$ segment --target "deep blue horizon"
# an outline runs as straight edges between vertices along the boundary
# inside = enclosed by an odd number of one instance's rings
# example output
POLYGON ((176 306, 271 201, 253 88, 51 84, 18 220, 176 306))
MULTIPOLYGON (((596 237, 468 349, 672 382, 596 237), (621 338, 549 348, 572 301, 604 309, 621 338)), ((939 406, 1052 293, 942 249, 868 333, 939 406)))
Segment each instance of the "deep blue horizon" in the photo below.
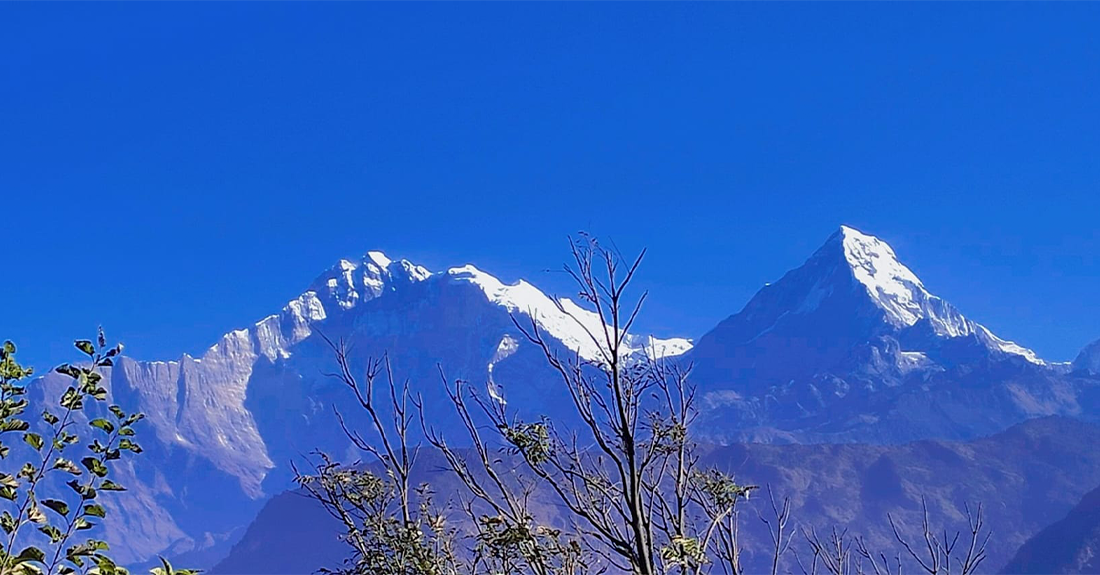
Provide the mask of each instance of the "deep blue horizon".
POLYGON ((614 241, 625 252, 650 251, 638 285, 652 294, 640 331, 696 338, 744 305, 759 288, 800 264, 843 223, 885 239, 928 288, 976 321, 1054 361, 1071 360, 1085 344, 1100 337, 1099 114, 1100 6, 1090 4, 32 4, 0 3, 0 185, 8 275, 0 285, 0 339, 11 338, 38 369, 73 358, 69 343, 102 325, 138 359, 169 359, 204 350, 222 334, 274 313, 334 261, 376 249, 434 270, 470 262, 508 282, 523 278, 551 293, 567 295, 570 287, 556 270, 568 257, 566 237, 582 229, 614 241))

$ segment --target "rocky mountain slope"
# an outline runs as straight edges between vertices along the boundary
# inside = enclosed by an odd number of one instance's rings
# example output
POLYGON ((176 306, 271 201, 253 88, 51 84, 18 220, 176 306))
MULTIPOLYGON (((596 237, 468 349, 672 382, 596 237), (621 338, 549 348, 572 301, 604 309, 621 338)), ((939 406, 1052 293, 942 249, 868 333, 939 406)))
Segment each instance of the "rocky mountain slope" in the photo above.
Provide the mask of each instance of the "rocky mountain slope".
POLYGON ((1078 356, 1072 364, 1073 371, 1085 375, 1100 376, 1100 340, 1097 340, 1086 347, 1078 356))
POLYGON ((1043 529, 1023 544, 1000 572, 1009 575, 1100 574, 1100 487, 1088 493, 1064 517, 1043 529))

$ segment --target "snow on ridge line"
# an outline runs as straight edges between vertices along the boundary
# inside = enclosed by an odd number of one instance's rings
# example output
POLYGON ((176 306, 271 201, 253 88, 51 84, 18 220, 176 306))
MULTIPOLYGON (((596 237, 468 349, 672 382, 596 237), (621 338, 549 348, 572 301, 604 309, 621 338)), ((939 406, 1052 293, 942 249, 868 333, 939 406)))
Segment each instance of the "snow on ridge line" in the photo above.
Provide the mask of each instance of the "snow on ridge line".
MULTIPOLYGON (((483 291, 490 302, 503 307, 510 313, 523 313, 533 318, 541 329, 587 360, 599 360, 602 356, 599 346, 589 333, 594 334, 599 338, 603 333, 603 325, 597 313, 580 306, 568 298, 553 299, 528 282, 520 280, 511 285, 507 285, 491 275, 469 264, 448 269, 445 273, 453 281, 466 282, 477 286, 483 291)), ((683 338, 659 339, 649 336, 629 335, 625 344, 627 354, 644 353, 654 358, 669 357, 683 354, 692 347, 691 341, 683 338)))
POLYGON ((368 251, 364 259, 368 258, 382 268, 387 268, 392 264, 392 260, 386 256, 382 251, 368 251))
POLYGON ((998 337, 987 328, 965 317, 942 299, 928 292, 923 283, 910 269, 900 262, 893 249, 885 241, 847 226, 841 226, 839 233, 845 259, 848 263, 856 280, 866 288, 876 305, 885 311, 889 320, 900 327, 909 327, 921 320, 929 320, 936 332, 951 337, 976 335, 992 348, 1007 354, 1020 356, 1037 365, 1048 365, 1035 352, 1008 340, 998 337))
MULTIPOLYGON (((392 260, 380 251, 368 251, 359 262, 341 258, 327 273, 318 277, 311 288, 284 306, 279 313, 269 315, 247 327, 236 329, 226 333, 199 358, 187 358, 200 363, 203 357, 217 356, 226 352, 226 348, 248 345, 257 356, 264 356, 271 360, 290 357, 292 346, 311 335, 310 324, 327 319, 330 312, 326 307, 335 303, 336 311, 347 310, 383 295, 388 284, 402 275, 410 282, 424 281, 432 278, 443 278, 477 285, 491 303, 501 306, 510 313, 522 313, 535 318, 541 329, 589 361, 600 358, 599 348, 586 331, 601 336, 602 328, 598 315, 567 298, 560 298, 561 310, 553 299, 531 284, 522 279, 508 286, 492 275, 469 264, 434 273, 407 260, 392 260)), ((627 354, 643 353, 654 358, 678 356, 692 348, 692 340, 685 338, 661 338, 631 334, 625 343, 627 354)))

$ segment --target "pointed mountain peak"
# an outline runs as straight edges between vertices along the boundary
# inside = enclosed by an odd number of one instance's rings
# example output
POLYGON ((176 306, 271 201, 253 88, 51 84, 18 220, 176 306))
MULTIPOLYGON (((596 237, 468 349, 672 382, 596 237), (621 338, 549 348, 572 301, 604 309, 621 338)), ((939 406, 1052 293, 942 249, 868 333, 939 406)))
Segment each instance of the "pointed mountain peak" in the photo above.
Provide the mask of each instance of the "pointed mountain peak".
POLYGON ((339 308, 350 309, 358 304, 378 297, 392 282, 410 283, 424 280, 432 275, 429 270, 406 260, 392 260, 380 251, 369 251, 356 261, 343 259, 315 279, 310 286, 309 290, 314 292, 324 301, 337 304, 339 308))
POLYGON ((392 260, 386 256, 382 251, 368 251, 362 260, 366 261, 368 260, 383 268, 387 268, 392 264, 392 260))
POLYGON ((867 234, 848 226, 841 226, 825 245, 827 246, 839 244, 840 251, 855 280, 864 286, 876 304, 887 313, 891 322, 900 326, 911 326, 928 315, 924 303, 932 296, 926 291, 922 282, 910 269, 901 263, 891 246, 877 237, 867 234))
POLYGON ((971 337, 998 354, 1021 356, 1034 363, 1042 363, 1033 352, 1010 341, 1000 339, 984 327, 968 319, 949 303, 928 292, 920 279, 900 261, 892 248, 883 240, 848 226, 841 226, 807 261, 758 293, 741 312, 724 322, 728 342, 749 345, 764 337, 786 337, 805 340, 807 333, 815 333, 826 339, 862 341, 890 332, 911 342, 914 333, 925 333, 934 340, 971 337), (820 330, 832 330, 824 335, 820 330))

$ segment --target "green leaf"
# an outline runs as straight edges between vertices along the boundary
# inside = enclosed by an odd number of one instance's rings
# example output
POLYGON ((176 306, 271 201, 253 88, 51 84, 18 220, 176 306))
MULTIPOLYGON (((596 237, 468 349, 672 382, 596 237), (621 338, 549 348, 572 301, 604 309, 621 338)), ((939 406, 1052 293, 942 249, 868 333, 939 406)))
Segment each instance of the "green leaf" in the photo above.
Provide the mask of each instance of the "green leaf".
POLYGON ((47 410, 44 410, 42 416, 44 421, 49 424, 54 425, 59 422, 60 419, 55 415, 54 415, 47 410))
POLYGON ((24 440, 28 445, 32 446, 35 450, 40 451, 44 444, 45 443, 43 439, 39 434, 29 432, 24 434, 24 440))
POLYGON ((95 524, 88 521, 82 517, 78 517, 73 524, 75 530, 84 530, 89 529, 95 526, 95 524))
POLYGON ((29 429, 29 424, 25 421, 14 419, 6 419, 0 423, 0 433, 14 431, 24 431, 29 429))
POLYGON ((100 489, 104 491, 126 491, 126 488, 110 480, 104 480, 100 486, 100 489))
POLYGON ((106 512, 105 508, 103 506, 96 504, 91 504, 84 507, 84 514, 91 516, 102 518, 105 518, 106 512))
POLYGON ((174 575, 174 571, 169 561, 162 556, 158 556, 162 564, 162 568, 158 569, 153 569, 152 572, 156 575, 174 575))
POLYGON ((66 550, 66 559, 79 566, 83 565, 81 558, 93 556, 98 551, 107 550, 108 546, 105 542, 92 539, 88 539, 87 542, 71 546, 66 550))
POLYGON ((66 484, 84 499, 96 499, 96 490, 92 487, 80 484, 77 480, 74 479, 67 482, 66 484))
POLYGON ((16 489, 9 487, 0 487, 0 498, 5 499, 11 501, 15 501, 18 495, 18 493, 16 489))
POLYGON ((73 345, 79 350, 89 356, 95 356, 95 348, 92 342, 88 340, 76 340, 73 345))
POLYGON ((45 524, 48 520, 46 516, 39 506, 32 499, 31 504, 27 512, 27 516, 30 521, 40 524, 45 524))
POLYGON ((53 465, 53 469, 59 469, 67 472, 73 475, 79 476, 84 472, 72 461, 62 458, 58 458, 53 465))
POLYGON ((116 416, 117 419, 120 420, 124 419, 126 416, 125 412, 117 405, 112 405, 109 407, 109 411, 116 416))
POLYGON ((80 374, 80 370, 77 368, 69 364, 61 364, 54 369, 55 372, 74 378, 78 378, 80 374))
POLYGON ((119 567, 108 557, 104 554, 100 553, 96 555, 95 559, 98 572, 98 575, 130 575, 126 569, 119 567))
POLYGON ((109 471, 104 464, 99 460, 90 456, 82 459, 81 462, 86 469, 87 469, 92 473, 99 477, 105 477, 109 471))
POLYGON ((16 526, 16 520, 8 511, 4 511, 2 515, 0 515, 0 526, 6 533, 11 534, 15 530, 16 526))
POLYGON ((106 346, 106 340, 103 328, 99 325, 97 332, 97 342, 99 347, 102 348, 106 346))
POLYGON ((46 535, 50 538, 51 544, 56 544, 61 541, 64 537, 63 533, 56 527, 52 525, 46 525, 38 528, 38 530, 46 535))
POLYGON ((102 418, 98 418, 93 420, 88 424, 91 426, 99 429, 109 434, 114 431, 114 424, 106 419, 102 418))
POLYGON ((119 448, 125 450, 129 450, 136 454, 140 454, 143 450, 140 445, 128 439, 122 438, 119 444, 119 448))
POLYGON ((81 410, 83 406, 83 398, 74 387, 69 387, 64 393, 60 401, 60 407, 73 410, 81 410))
POLYGON ((14 343, 9 340, 4 342, 3 346, 3 350, 6 355, 12 355, 16 353, 16 347, 14 343))
POLYGON ((36 547, 31 546, 24 549, 15 557, 14 562, 17 565, 25 562, 32 561, 41 563, 45 561, 45 556, 44 552, 36 547))
POLYGON ((59 514, 66 517, 69 511, 69 507, 67 503, 63 501, 52 499, 42 500, 42 505, 47 507, 59 514))
POLYGON ((62 432, 62 442, 68 445, 76 444, 79 440, 79 436, 75 434, 70 433, 66 432, 62 432))

